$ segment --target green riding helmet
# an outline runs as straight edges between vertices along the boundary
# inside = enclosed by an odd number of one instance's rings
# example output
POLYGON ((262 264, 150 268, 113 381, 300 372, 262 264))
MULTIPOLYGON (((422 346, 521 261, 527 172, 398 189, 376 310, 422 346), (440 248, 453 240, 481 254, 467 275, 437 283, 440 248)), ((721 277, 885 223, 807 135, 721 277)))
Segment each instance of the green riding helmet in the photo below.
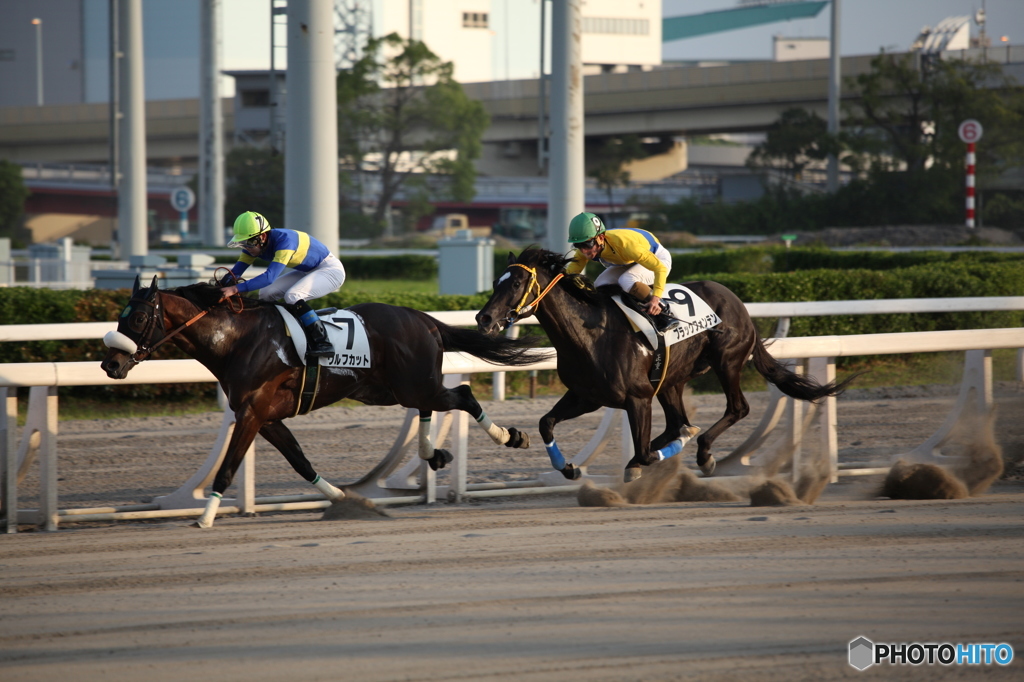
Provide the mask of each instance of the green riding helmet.
POLYGON ((584 242, 596 236, 604 233, 606 228, 600 218, 593 213, 583 212, 574 217, 569 226, 568 242, 573 244, 584 242))
POLYGON ((268 220, 260 214, 252 211, 247 211, 238 216, 235 221, 233 227, 233 239, 230 240, 227 245, 229 247, 241 248, 246 241, 258 235, 268 232, 271 228, 268 220))

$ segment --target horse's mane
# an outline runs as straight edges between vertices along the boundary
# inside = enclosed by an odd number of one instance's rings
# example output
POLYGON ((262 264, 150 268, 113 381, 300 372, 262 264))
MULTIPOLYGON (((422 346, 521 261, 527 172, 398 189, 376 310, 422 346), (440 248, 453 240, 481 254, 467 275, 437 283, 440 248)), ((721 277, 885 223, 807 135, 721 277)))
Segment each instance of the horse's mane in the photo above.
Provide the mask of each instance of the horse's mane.
MULTIPOLYGON (((206 310, 216 305, 221 299, 221 287, 206 283, 197 283, 190 285, 169 289, 164 292, 176 295, 188 301, 201 310, 206 310)), ((244 308, 253 308, 274 305, 270 302, 265 302, 258 299, 244 296, 240 296, 232 299, 232 301, 241 300, 244 308)))
MULTIPOLYGON (((595 288, 591 280, 582 274, 565 274, 558 286, 567 293, 579 300, 590 305, 599 306, 607 305, 610 299, 607 293, 595 288)), ((565 266, 573 260, 561 254, 547 250, 535 245, 531 245, 522 252, 516 262, 545 271, 553 276, 564 272, 565 266)))

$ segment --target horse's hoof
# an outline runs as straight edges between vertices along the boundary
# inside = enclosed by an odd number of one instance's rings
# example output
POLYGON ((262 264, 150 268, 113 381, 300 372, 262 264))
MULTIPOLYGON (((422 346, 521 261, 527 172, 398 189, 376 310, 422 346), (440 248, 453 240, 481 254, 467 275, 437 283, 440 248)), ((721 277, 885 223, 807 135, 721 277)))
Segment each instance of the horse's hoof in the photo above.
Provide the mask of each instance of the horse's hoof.
POLYGON ((569 480, 577 480, 581 478, 582 474, 582 470, 571 463, 567 463, 565 467, 560 470, 564 477, 569 480))
POLYGON ((699 467, 704 476, 711 476, 716 468, 716 461, 713 456, 709 456, 708 460, 702 465, 699 465, 699 467))
POLYGON ((432 470, 436 471, 443 468, 453 460, 453 455, 448 451, 444 449, 434 449, 434 455, 427 461, 432 470))
POLYGON ((520 431, 513 427, 508 428, 510 439, 505 443, 506 447, 524 449, 530 448, 530 440, 529 435, 525 432, 520 431))
POLYGON ((633 467, 629 468, 626 468, 624 474, 624 482, 627 483, 631 482, 640 478, 642 474, 642 471, 640 467, 633 467))
POLYGON ((212 528, 212 524, 205 524, 197 520, 189 525, 190 527, 204 529, 212 528))

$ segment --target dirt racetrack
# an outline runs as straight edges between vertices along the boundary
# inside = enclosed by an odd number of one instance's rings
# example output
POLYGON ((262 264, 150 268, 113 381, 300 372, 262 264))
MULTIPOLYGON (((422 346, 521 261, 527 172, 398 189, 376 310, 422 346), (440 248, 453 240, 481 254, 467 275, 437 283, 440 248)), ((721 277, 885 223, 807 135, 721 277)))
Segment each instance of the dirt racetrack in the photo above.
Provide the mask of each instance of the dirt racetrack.
MULTIPOLYGON (((1024 645, 1024 484, 1016 473, 975 498, 947 501, 895 501, 874 496, 882 477, 842 477, 812 505, 750 508, 749 503, 668 503, 615 508, 581 508, 571 493, 389 508, 390 518, 322 522, 320 512, 292 512, 248 518, 222 516, 208 532, 190 528, 186 520, 63 524, 56 533, 28 532, 0 537, 0 680, 179 680, 211 677, 234 680, 681 680, 1022 679, 1021 665, 878 665, 860 673, 847 663, 848 643, 861 635, 877 643, 1009 643, 1020 657, 1024 645)), ((219 414, 185 418, 61 423, 59 462, 61 508, 144 502, 179 486, 202 463, 219 427, 219 414)), ((916 446, 938 428, 953 401, 948 389, 852 391, 839 402, 840 456, 849 461, 878 461, 916 446)), ((402 415, 398 408, 330 408, 294 421, 294 430, 318 471, 339 485, 365 472, 390 447, 402 415)), ((519 452, 494 446, 475 430, 470 439, 470 480, 514 480, 534 477, 547 460, 540 444, 519 452)), ((1012 384, 998 387, 996 436, 1008 461, 1024 456, 1024 387, 1012 384)), ((312 492, 268 446, 257 443, 257 494, 262 495, 312 492)), ((525 427, 536 439, 536 421, 551 399, 484 404, 496 423, 525 427)), ((751 415, 717 441, 719 455, 741 442, 757 423, 766 396, 753 394, 751 415)), ((559 426, 559 442, 567 453, 586 442, 600 414, 559 426)), ((721 411, 721 396, 699 396, 695 423, 707 428, 721 411)), ((33 473, 21 488, 21 507, 35 506, 33 473)), ((682 454, 692 466, 693 445, 682 454)))

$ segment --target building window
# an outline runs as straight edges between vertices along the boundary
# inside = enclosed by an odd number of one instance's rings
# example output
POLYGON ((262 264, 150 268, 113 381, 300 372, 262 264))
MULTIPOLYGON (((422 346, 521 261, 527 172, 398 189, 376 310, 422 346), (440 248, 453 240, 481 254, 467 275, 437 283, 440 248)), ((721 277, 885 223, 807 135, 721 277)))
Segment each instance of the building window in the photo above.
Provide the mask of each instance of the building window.
POLYGON ((650 22, 646 19, 612 18, 597 17, 583 17, 582 21, 583 33, 633 35, 650 35, 650 22))
POLYGON ((484 12, 462 12, 462 24, 463 28, 478 28, 487 29, 489 25, 488 20, 488 13, 484 12))
POLYGON ((270 103, 269 90, 241 90, 241 98, 242 106, 249 108, 264 108, 269 107, 270 103))

